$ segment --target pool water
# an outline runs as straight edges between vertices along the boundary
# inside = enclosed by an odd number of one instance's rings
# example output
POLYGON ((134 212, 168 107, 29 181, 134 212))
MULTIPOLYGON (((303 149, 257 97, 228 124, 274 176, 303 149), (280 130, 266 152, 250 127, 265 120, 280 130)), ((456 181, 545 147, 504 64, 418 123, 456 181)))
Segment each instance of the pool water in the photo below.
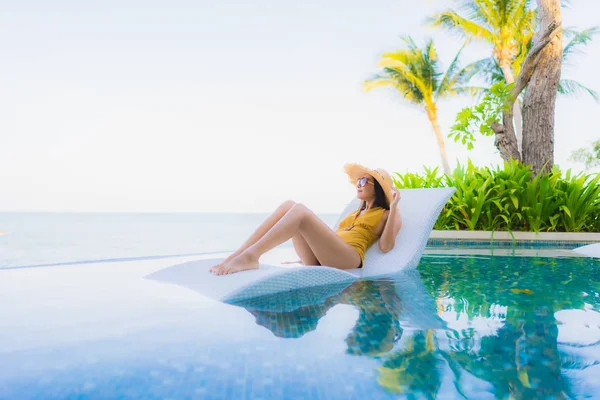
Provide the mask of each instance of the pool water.
MULTIPOLYGON (((594 259, 499 256, 435 256, 424 256, 417 271, 400 273, 388 278, 301 290, 229 304, 203 300, 201 295, 191 292, 177 301, 158 298, 135 305, 123 304, 123 308, 136 311, 123 320, 109 314, 95 316, 89 327, 61 325, 61 329, 34 329, 23 324, 0 337, 11 346, 0 350, 0 398, 94 398, 311 399, 389 398, 430 399, 437 398, 512 399, 600 398, 600 262, 594 259)), ((48 320, 62 320, 58 309, 48 320)))

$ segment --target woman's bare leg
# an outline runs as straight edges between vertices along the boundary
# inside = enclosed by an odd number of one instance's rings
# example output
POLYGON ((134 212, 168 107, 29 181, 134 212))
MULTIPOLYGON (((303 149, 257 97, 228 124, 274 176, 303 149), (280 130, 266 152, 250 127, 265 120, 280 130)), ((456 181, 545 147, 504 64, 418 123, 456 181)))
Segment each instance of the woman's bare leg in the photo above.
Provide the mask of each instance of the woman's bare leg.
POLYGON ((217 268, 233 259, 239 255, 249 247, 255 243, 261 238, 296 204, 293 200, 288 200, 283 203, 268 217, 261 224, 239 248, 221 263, 214 266, 209 270, 211 272, 217 268))
POLYGON ((257 269, 260 256, 280 244, 290 239, 299 232, 307 243, 315 256, 321 263, 335 268, 346 269, 357 268, 361 261, 358 252, 346 243, 342 239, 311 211, 301 204, 296 204, 265 235, 235 258, 212 271, 218 275, 233 273, 249 269, 257 269))
POLYGON ((297 254, 300 258, 304 266, 305 265, 320 265, 320 264, 310 247, 304 238, 299 232, 292 237, 292 242, 295 250, 297 254))

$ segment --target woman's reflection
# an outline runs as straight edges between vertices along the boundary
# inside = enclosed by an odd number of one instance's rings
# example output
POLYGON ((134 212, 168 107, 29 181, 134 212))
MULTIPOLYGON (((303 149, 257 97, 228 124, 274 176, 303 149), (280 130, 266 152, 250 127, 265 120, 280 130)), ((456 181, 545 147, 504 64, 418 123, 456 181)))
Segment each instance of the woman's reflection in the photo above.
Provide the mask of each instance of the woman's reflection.
POLYGON ((311 288, 252 299, 235 304, 245 308, 256 317, 256 323, 270 330, 274 335, 284 338, 297 338, 317 329, 318 322, 331 308, 339 304, 350 305, 358 310, 358 318, 345 339, 347 354, 374 357, 382 359, 382 365, 378 370, 378 382, 389 391, 401 392, 407 389, 430 395, 439 389, 441 376, 434 353, 433 344, 435 329, 443 328, 444 324, 437 314, 438 307, 434 298, 429 295, 417 271, 412 271, 396 275, 386 280, 365 280, 356 282, 342 290, 334 287, 323 287, 311 288), (410 331, 403 347, 394 349, 406 330, 410 331), (319 299, 326 299, 316 304, 307 304, 307 299, 319 299), (286 309, 278 312, 278 308, 286 309), (332 294, 326 297, 328 291, 332 294))

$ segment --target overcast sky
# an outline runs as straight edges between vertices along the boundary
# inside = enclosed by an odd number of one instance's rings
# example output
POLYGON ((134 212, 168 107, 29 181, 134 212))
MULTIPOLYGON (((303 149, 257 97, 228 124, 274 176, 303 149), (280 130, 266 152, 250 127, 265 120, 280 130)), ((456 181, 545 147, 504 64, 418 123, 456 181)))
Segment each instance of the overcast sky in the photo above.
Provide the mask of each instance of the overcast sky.
MULTIPOLYGON (((289 198, 303 202, 318 212, 339 212, 355 193, 342 171, 344 162, 357 162, 398 172, 421 172, 424 166, 441 166, 436 140, 425 113, 401 100, 392 90, 362 91, 362 82, 374 73, 379 56, 402 45, 399 37, 409 33, 421 44, 427 36, 435 39, 442 62, 446 67, 462 43, 460 39, 423 25, 424 18, 453 4, 451 0, 412 1, 384 0, 369 3, 355 0, 297 1, 282 0, 230 1, 66 1, 0 0, 0 211, 155 211, 159 212, 212 211, 264 212, 289 198)), ((600 108, 589 96, 561 98, 556 105, 555 162, 564 168, 583 169, 567 160, 571 152, 600 138, 597 119, 600 108)), ((563 73, 564 78, 574 78, 600 92, 600 36, 563 73)), ((470 158, 478 165, 497 165, 501 161, 491 138, 479 140, 473 152, 446 139, 451 167, 470 158)), ((586 28, 599 23, 600 5, 596 0, 573 0, 563 15, 564 25, 586 28)), ((473 101, 464 97, 440 102, 441 127, 446 135, 458 111, 473 101)), ((479 44, 465 52, 464 63, 489 55, 489 48, 479 44)))

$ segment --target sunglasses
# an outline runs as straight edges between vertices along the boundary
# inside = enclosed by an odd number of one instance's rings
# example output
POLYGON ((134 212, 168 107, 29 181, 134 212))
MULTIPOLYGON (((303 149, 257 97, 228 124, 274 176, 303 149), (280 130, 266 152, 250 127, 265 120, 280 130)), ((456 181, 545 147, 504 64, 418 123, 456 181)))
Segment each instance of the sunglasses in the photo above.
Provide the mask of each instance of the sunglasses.
POLYGON ((373 184, 373 182, 369 180, 365 177, 364 177, 357 179, 357 183, 356 181, 357 186, 362 187, 366 186, 367 183, 372 184, 373 184))

